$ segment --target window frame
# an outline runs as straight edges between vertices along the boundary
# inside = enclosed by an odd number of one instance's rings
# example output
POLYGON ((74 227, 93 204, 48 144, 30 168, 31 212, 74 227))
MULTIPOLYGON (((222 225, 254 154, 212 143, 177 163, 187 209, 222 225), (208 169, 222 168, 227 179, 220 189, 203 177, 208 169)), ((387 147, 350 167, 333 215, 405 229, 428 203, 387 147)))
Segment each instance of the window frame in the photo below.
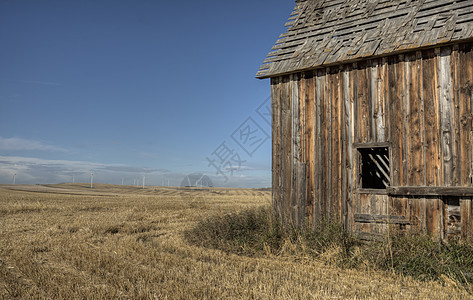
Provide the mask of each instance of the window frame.
POLYGON ((363 194, 376 194, 387 195, 387 188, 391 185, 392 179, 392 157, 391 144, 388 142, 377 142, 373 143, 353 143, 353 149, 355 156, 355 162, 356 168, 355 177, 355 189, 358 193, 363 194), (384 188, 362 188, 362 157, 360 149, 369 149, 371 148, 387 148, 388 154, 389 170, 389 184, 384 188))

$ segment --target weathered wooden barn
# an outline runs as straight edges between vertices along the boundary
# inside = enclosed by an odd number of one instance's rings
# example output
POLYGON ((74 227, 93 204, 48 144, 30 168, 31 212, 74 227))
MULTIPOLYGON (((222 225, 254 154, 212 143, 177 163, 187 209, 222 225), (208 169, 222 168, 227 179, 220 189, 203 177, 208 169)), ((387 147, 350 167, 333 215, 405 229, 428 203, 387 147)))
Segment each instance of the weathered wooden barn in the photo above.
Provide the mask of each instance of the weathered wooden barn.
POLYGON ((273 204, 285 223, 299 226, 303 224, 313 225, 320 219, 338 219, 348 230, 358 233, 361 237, 376 238, 390 226, 404 230, 421 230, 441 239, 473 236, 473 0, 307 0, 297 2, 287 24, 287 31, 281 35, 257 74, 257 78, 271 78, 272 108, 272 164, 273 204))

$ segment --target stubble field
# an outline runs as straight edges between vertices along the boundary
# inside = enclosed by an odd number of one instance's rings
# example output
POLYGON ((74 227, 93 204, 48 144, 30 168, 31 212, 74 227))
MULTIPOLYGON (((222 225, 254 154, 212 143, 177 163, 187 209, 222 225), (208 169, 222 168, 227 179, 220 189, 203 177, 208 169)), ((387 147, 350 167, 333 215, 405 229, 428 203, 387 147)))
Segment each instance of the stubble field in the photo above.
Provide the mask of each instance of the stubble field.
POLYGON ((192 228, 200 221, 210 216, 232 213, 248 208, 270 205, 270 191, 243 189, 191 189, 156 187, 141 188, 130 186, 96 185, 92 190, 85 184, 63 184, 51 186, 0 186, 0 298, 5 299, 19 298, 24 299, 38 298, 47 299, 245 299, 401 299, 411 298, 432 299, 463 299, 472 297, 453 282, 423 282, 378 271, 341 269, 327 260, 296 256, 270 254, 258 257, 240 256, 189 244, 184 237, 184 231, 192 228))

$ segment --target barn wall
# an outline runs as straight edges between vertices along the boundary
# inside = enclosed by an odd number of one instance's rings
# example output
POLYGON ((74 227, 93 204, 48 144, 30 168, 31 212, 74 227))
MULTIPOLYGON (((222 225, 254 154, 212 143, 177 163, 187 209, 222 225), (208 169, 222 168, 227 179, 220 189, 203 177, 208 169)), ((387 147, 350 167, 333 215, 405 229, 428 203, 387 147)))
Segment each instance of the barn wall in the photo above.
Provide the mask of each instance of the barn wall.
POLYGON ((272 78, 273 158, 273 205, 286 224, 298 225, 307 224, 312 225, 323 218, 341 220, 349 230, 376 234, 384 231, 388 222, 407 229, 411 228, 420 229, 442 238, 459 232, 471 237, 473 230, 471 197, 455 197, 442 195, 410 196, 401 194, 389 195, 385 190, 377 191, 360 190, 357 184, 359 171, 356 146, 387 143, 390 149, 390 187, 424 187, 473 186, 473 57, 472 44, 461 44, 446 47, 421 51, 272 78), (368 215, 377 217, 371 221, 367 219, 368 215))

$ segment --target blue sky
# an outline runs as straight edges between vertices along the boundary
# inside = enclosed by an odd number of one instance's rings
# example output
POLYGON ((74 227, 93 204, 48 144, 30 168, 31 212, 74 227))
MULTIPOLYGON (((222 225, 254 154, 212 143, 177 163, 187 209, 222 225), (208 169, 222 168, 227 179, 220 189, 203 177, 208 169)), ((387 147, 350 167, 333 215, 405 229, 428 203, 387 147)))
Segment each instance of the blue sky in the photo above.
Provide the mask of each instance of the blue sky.
POLYGON ((146 185, 179 185, 186 174, 197 173, 208 175, 216 186, 245 187, 268 187, 271 181, 271 155, 270 128, 265 113, 269 107, 270 81, 254 79, 260 65, 279 35, 294 5, 291 0, 231 1, 123 1, 115 0, 47 1, 0 0, 0 9, 0 153, 0 183, 11 183, 15 173, 17 183, 29 184, 67 182, 87 182, 92 171, 96 182, 134 184, 146 176, 146 185))

